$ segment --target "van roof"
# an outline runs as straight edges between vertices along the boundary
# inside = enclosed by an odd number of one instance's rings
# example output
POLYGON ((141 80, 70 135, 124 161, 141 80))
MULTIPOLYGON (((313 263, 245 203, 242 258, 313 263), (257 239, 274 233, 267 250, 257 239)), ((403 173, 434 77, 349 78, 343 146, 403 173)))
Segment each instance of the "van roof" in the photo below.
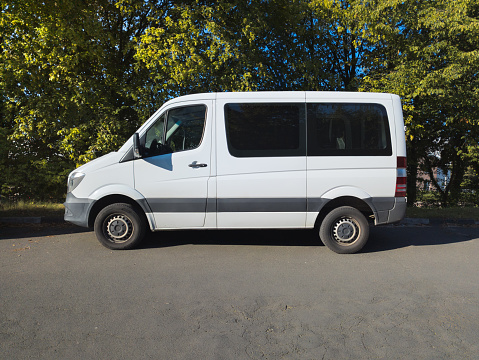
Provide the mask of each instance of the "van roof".
POLYGON ((170 100, 163 105, 165 105, 173 103, 196 100, 233 99, 288 99, 300 101, 311 99, 336 99, 341 98, 342 100, 367 99, 390 99, 394 94, 382 93, 359 92, 327 91, 253 91, 249 92, 225 92, 201 93, 182 96, 170 100))

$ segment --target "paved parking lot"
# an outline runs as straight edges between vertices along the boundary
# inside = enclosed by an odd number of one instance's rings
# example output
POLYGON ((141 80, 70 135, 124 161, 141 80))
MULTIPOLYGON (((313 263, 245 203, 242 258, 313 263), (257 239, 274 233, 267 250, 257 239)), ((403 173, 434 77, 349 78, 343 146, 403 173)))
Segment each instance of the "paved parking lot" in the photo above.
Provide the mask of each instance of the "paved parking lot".
POLYGON ((477 359, 479 352, 479 227, 385 227, 372 229, 370 242, 361 254, 338 255, 319 244, 313 231, 189 231, 152 234, 141 249, 129 251, 111 251, 99 245, 92 232, 65 225, 20 225, 0 228, 0 359, 341 359, 477 359))

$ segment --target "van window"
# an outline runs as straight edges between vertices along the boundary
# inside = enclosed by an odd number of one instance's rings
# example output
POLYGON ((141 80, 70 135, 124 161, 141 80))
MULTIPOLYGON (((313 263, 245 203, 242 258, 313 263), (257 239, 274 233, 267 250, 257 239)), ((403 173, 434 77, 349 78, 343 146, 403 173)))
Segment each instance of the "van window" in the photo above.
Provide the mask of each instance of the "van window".
POLYGON ((165 138, 165 144, 173 153, 186 150, 190 150, 196 148, 200 145, 203 134, 204 125, 206 116, 206 106, 202 105, 198 105, 196 106, 192 106, 177 108, 168 111, 168 115, 165 138))
POLYGON ((144 157, 156 156, 160 154, 161 145, 163 145, 164 139, 164 132, 165 114, 162 114, 158 120, 154 123, 146 133, 144 150, 145 149, 144 157))
POLYGON ((390 133, 386 110, 382 105, 376 104, 327 103, 309 103, 307 107, 308 145, 308 156, 392 156, 390 133))
POLYGON ((163 154, 167 154, 196 148, 200 145, 203 133, 206 116, 206 106, 201 105, 191 106, 175 108, 168 111, 166 117, 164 113, 146 132, 145 143, 145 157, 149 157, 163 154), (165 124, 165 117, 168 119, 165 124))
POLYGON ((227 141, 230 154, 236 157, 291 156, 298 156, 305 155, 305 107, 304 103, 297 104, 285 103, 236 103, 225 105, 225 118, 227 141))

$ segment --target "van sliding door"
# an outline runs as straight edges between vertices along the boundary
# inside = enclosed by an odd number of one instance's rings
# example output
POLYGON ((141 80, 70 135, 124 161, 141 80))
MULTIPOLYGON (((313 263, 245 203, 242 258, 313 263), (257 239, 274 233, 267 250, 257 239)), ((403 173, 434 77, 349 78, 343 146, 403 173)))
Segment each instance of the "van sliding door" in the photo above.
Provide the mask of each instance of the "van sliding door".
POLYGON ((295 93, 282 100, 242 99, 229 101, 225 99, 217 99, 217 221, 218 228, 300 228, 305 226, 306 212, 306 172, 305 106, 303 93, 295 93))

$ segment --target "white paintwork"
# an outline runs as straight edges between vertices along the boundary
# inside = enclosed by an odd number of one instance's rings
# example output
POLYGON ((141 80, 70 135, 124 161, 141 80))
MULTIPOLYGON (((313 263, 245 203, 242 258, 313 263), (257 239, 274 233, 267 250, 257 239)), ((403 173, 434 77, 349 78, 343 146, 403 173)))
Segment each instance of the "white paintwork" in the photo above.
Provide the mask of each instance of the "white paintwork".
MULTIPOLYGON (((208 180, 211 174, 211 154, 213 111, 212 100, 196 100, 193 105, 203 105, 207 106, 205 127, 202 140, 198 148, 190 150, 152 157, 144 159, 138 159, 134 161, 135 187, 147 200, 152 199, 159 201, 163 198, 174 198, 183 199, 198 198, 205 199, 205 205, 208 194, 208 180), (187 166, 195 162, 206 164, 206 167, 194 168, 187 166)), ((154 211, 154 217, 157 228, 195 228, 204 226, 206 212, 194 212, 190 213, 180 212, 167 213, 154 211)), ((177 102, 164 107, 163 112, 178 106, 177 102)))
POLYGON ((305 228, 305 213, 291 212, 282 212, 278 213, 264 212, 254 212, 254 213, 238 212, 240 213, 232 212, 221 213, 222 224, 217 226, 218 228, 225 229, 277 229, 290 229, 305 228))
MULTIPOLYGON (((335 93, 322 93, 306 92, 306 98, 307 102, 319 103, 323 102, 332 103, 336 102, 343 103, 347 102, 356 103, 370 103, 379 104, 385 107, 388 116, 391 135, 392 156, 307 156, 307 198, 316 197, 327 199, 333 199, 345 196, 352 196, 363 200, 375 197, 385 198, 394 196, 396 177, 397 156, 406 156, 404 129, 402 117, 402 110, 399 97, 395 95, 375 93, 368 94, 360 93, 343 93, 339 96, 335 93), (401 137, 397 138, 398 128, 402 129, 401 137), (398 106, 398 111, 394 112, 394 106, 398 106), (399 154, 397 144, 401 144, 399 154), (396 118, 397 113, 401 116, 396 118)), ((317 217, 317 213, 307 213, 306 227, 313 227, 317 217)))
MULTIPOLYGON (((169 109, 180 106, 203 104, 207 106, 207 117, 204 135, 199 148, 182 152, 119 163, 134 143, 131 137, 118 151, 93 161, 74 171, 87 174, 73 193, 74 197, 96 200, 108 195, 120 194, 136 200, 170 198, 208 198, 214 205, 217 199, 274 199, 281 198, 304 199, 308 198, 329 199, 345 196, 352 196, 360 199, 389 198, 394 197, 396 177, 396 156, 406 156, 405 134, 400 100, 398 96, 389 94, 333 92, 252 92, 248 93, 217 93, 188 95, 168 101, 147 121, 137 130, 141 137, 159 116, 169 109), (386 109, 390 123, 392 156, 386 157, 368 156, 358 157, 318 156, 237 158, 229 154, 225 133, 224 105, 231 102, 268 103, 298 103, 305 102, 375 103, 383 105, 386 109), (192 168, 187 166, 195 161, 207 164, 205 168, 192 168)), ((152 230, 187 228, 290 228, 313 227, 318 214, 314 212, 205 212, 179 212, 167 213, 159 211, 147 214, 152 230)))
MULTIPOLYGON (((214 202, 215 200, 217 195, 217 191, 216 176, 211 176, 208 181, 208 197, 209 199, 213 199, 214 202)), ((204 226, 206 228, 216 228, 217 226, 217 221, 216 212, 207 212, 205 217, 204 226)), ((216 162, 212 161, 212 165, 216 162)))
POLYGON ((129 197, 135 200, 140 201, 145 200, 144 196, 139 192, 135 189, 128 185, 124 184, 112 184, 101 187, 96 190, 90 195, 90 199, 95 200, 99 200, 105 196, 114 195, 121 195, 129 197))
POLYGON ((104 196, 116 194, 125 195, 137 199, 132 196, 136 191, 134 190, 133 169, 133 163, 129 162, 119 163, 124 154, 120 152, 113 152, 92 161, 76 169, 74 172, 80 172, 86 174, 80 185, 72 192, 76 197, 97 200, 104 196))
MULTIPOLYGON (((393 148, 393 152, 395 148, 397 156, 401 156, 405 157, 406 155, 405 129, 401 102, 399 96, 395 95, 391 95, 393 103, 391 117, 396 126, 391 125, 392 138, 394 138, 396 146, 393 148)), ((388 111, 388 117, 389 115, 389 109, 388 111)))
MULTIPOLYGON (((291 198, 306 198, 306 157, 264 157, 238 158, 230 155, 227 144, 224 116, 224 108, 227 103, 235 102, 260 103, 268 102, 283 103, 301 103, 305 101, 305 92, 280 92, 276 93, 247 93, 233 94, 229 93, 219 94, 216 101, 217 125, 217 199, 228 198, 291 198)), ((217 228, 247 228, 251 227, 278 228, 305 227, 306 213, 301 213, 217 212, 217 228)))

